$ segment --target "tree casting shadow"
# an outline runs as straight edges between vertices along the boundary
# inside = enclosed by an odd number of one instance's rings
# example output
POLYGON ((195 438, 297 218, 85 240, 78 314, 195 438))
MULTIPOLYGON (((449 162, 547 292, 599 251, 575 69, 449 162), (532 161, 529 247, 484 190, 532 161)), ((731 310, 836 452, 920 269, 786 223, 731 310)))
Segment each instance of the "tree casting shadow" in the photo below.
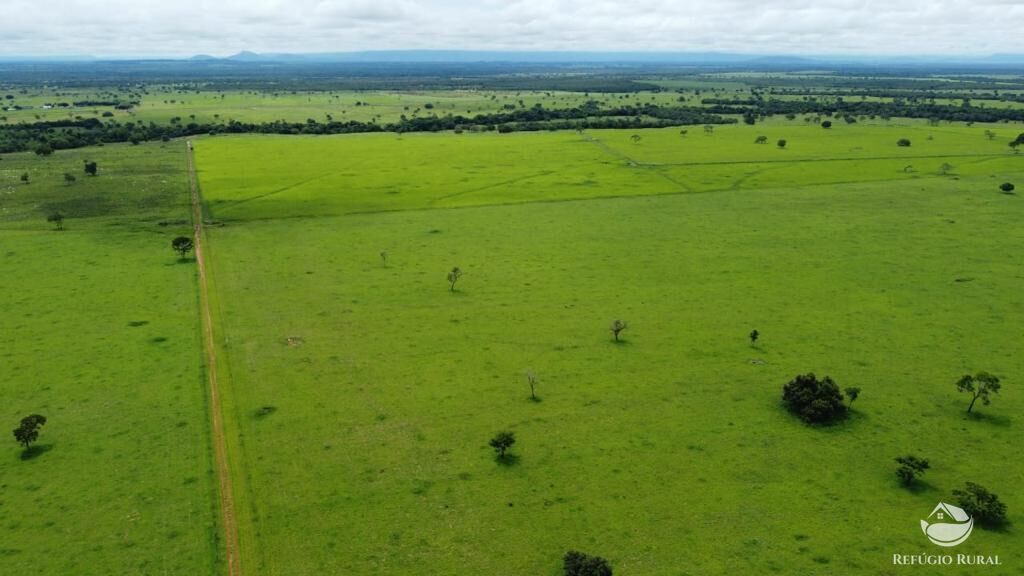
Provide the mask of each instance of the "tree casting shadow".
POLYGON ((35 444, 24 450, 20 456, 21 460, 26 461, 34 459, 53 449, 54 445, 52 444, 35 444))
POLYGON ((510 467, 518 465, 520 458, 517 454, 506 453, 504 457, 495 456, 495 460, 498 464, 506 467, 510 467))

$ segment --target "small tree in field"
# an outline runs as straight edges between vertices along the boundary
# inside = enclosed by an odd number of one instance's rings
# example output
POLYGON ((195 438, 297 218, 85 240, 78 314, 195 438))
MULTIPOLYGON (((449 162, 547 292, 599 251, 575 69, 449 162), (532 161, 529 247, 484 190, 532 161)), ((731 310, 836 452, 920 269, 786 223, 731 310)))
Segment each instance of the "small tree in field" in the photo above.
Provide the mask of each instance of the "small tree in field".
POLYGON ((998 393, 1001 387, 999 378, 987 372, 982 371, 974 375, 964 375, 958 380, 956 384, 958 391, 970 393, 972 399, 967 410, 971 414, 974 405, 979 398, 982 400, 984 405, 990 405, 990 394, 998 393))
POLYGON ((171 243, 172 249, 180 254, 181 261, 185 259, 187 255, 194 247, 193 239, 185 236, 180 236, 173 239, 171 243))
POLYGON ((535 393, 535 387, 539 380, 536 374, 532 371, 527 371, 525 374, 529 384, 531 392, 531 400, 537 401, 538 399, 535 393))
POLYGON ((55 229, 59 231, 63 230, 64 215, 59 212, 51 213, 47 218, 47 222, 53 223, 55 225, 55 229))
POLYGON ((620 333, 629 327, 625 321, 618 320, 614 320, 610 326, 610 330, 613 334, 614 340, 618 343, 620 340, 620 333))
POLYGON ((64 173, 64 180, 66 184, 70 186, 72 184, 76 181, 76 177, 72 174, 68 173, 64 173))
POLYGON ((43 416, 37 414, 33 414, 21 419, 20 424, 13 432, 15 439, 27 450, 32 442, 37 441, 39 434, 39 428, 46 423, 47 419, 43 416))
POLYGON ((598 556, 593 556, 577 551, 568 551, 563 558, 564 576, 614 576, 610 565, 605 559, 598 556))
POLYGON ((897 146, 902 147, 910 147, 911 145, 911 141, 906 138, 902 138, 897 141, 897 146))
POLYGON ((1015 189, 1015 185, 1009 182, 1005 182, 1000 185, 1000 191, 1008 194, 1013 192, 1015 189))
POLYGON ((749 336, 750 340, 752 346, 756 345, 756 343, 760 335, 759 331, 755 329, 750 332, 749 336))
POLYGON ((830 129, 832 126, 832 122, 828 120, 821 122, 821 127, 826 129, 830 129))
POLYGON ((84 164, 84 170, 86 174, 92 176, 96 176, 98 167, 96 161, 86 161, 84 164))
POLYGON ((381 251, 379 254, 380 260, 381 258, 382 265, 386 267, 387 265, 388 254, 387 251, 381 251))
POLYGON ((858 387, 848 387, 844 389, 844 392, 848 398, 848 406, 852 406, 852 404, 859 396, 861 389, 858 387))
POLYGON ((946 175, 955 168, 954 167, 954 166, 948 163, 942 163, 939 168, 940 172, 942 175, 946 175))
POLYGON ((904 486, 910 486, 915 480, 920 475, 926 470, 930 468, 928 460, 912 455, 898 457, 894 460, 900 465, 897 467, 896 474, 900 479, 904 486))
POLYGON ((768 137, 763 135, 758 135, 755 140, 755 144, 766 144, 768 139, 768 137))
POLYGON ((29 173, 25 172, 20 175, 20 181, 25 184, 30 184, 30 180, 29 173))
POLYGON ((787 140, 785 139, 779 139, 777 142, 777 146, 780 150, 785 148, 787 144, 787 140))
POLYGON ((986 129, 984 132, 985 137, 990 141, 994 139, 996 135, 994 131, 986 129))
POLYGON ((506 451, 514 445, 516 441, 514 432, 505 431, 501 431, 494 436, 489 442, 489 444, 496 452, 499 459, 504 459, 506 455, 506 451))
POLYGON ((1005 522, 1007 508, 1005 504, 1000 501, 997 495, 992 493, 982 486, 972 482, 966 482, 965 487, 961 489, 953 490, 953 495, 957 498, 959 506, 978 522, 985 525, 997 526, 1005 522))
POLYGON ((457 265, 450 270, 447 275, 447 280, 450 285, 450 291, 454 292, 456 283, 463 274, 461 270, 457 265))

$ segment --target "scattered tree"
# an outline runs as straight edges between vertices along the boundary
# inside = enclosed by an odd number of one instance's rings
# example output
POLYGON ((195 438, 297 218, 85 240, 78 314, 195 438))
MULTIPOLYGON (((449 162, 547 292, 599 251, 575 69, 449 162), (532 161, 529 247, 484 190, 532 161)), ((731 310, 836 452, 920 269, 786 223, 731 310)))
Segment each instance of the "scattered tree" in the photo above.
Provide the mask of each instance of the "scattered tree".
POLYGON ((714 130, 714 125, 709 124, 705 124, 703 127, 704 132, 707 136, 713 134, 714 130))
POLYGON ((55 225, 55 229, 59 231, 63 230, 64 215, 59 212, 54 212, 47 217, 47 222, 53 223, 55 225))
POLYGON ((597 556, 593 556, 577 551, 568 551, 564 557, 564 572, 565 576, 612 576, 613 573, 609 563, 604 558, 597 556))
POLYGON ((32 414, 21 419, 20 424, 13 432, 15 439, 27 450, 32 442, 37 441, 39 434, 39 428, 46 423, 47 419, 43 416, 36 414, 32 414))
POLYGON ((96 161, 86 161, 84 165, 84 170, 86 174, 92 176, 96 176, 98 167, 96 161))
POLYGON ((910 486, 915 481, 916 477, 920 475, 926 470, 930 468, 928 460, 912 455, 898 457, 894 460, 900 465, 897 467, 896 474, 900 479, 904 486, 910 486))
POLYGON ((463 273, 459 267, 455 265, 452 270, 448 272, 447 276, 447 280, 450 285, 450 291, 454 292, 456 283, 463 273))
POLYGON ((531 400, 537 401, 538 399, 535 393, 535 387, 538 381, 537 375, 532 371, 527 371, 525 374, 529 384, 531 392, 531 400))
POLYGON ((954 166, 948 163, 944 163, 940 165, 940 172, 942 175, 946 175, 955 168, 954 167, 954 166))
POLYGON ((763 135, 758 135, 755 140, 755 144, 766 144, 768 139, 768 137, 763 135))
POLYGON ((1015 189, 1015 185, 1009 182, 1005 182, 1000 185, 1000 190, 1005 193, 1012 193, 1015 189))
POLYGON ((388 252, 386 251, 380 251, 379 256, 381 260, 382 264, 382 265, 386 267, 387 265, 388 252))
POLYGON ((784 387, 783 400, 790 411, 808 423, 829 423, 846 416, 847 408, 843 401, 843 396, 835 382, 828 376, 819 381, 812 372, 805 375, 798 375, 784 387))
POLYGON ((959 392, 968 392, 973 397, 966 412, 971 413, 974 405, 979 398, 982 400, 984 405, 990 405, 990 394, 998 393, 1001 387, 999 378, 987 372, 982 371, 974 375, 964 375, 955 383, 959 392))
POLYGON ((981 524, 991 526, 997 526, 1005 522, 1007 508, 1005 504, 1000 501, 997 495, 992 493, 982 486, 972 482, 966 482, 964 489, 957 489, 952 492, 958 501, 958 505, 969 514, 976 521, 981 524))
POLYGON ((70 185, 74 183, 76 181, 76 177, 73 174, 69 173, 64 173, 64 180, 66 184, 66 185, 70 185))
POLYGON ((625 321, 618 320, 614 320, 610 326, 610 330, 613 334, 615 342, 620 342, 620 333, 625 330, 628 326, 625 321))
POLYGON ((29 173, 25 172, 20 175, 20 181, 25 184, 29 184, 30 180, 29 173))
POLYGON ((985 137, 990 141, 994 139, 995 135, 996 135, 994 131, 986 129, 984 132, 985 137))
POLYGON ((844 389, 844 392, 848 398, 848 408, 858 398, 861 390, 859 387, 848 387, 844 389))
POLYGON ((759 337, 759 332, 756 328, 750 332, 749 336, 751 343, 752 346, 755 345, 759 337))
POLYGON ((828 120, 821 122, 821 127, 826 129, 830 129, 832 126, 832 122, 828 120))
POLYGON ((506 455, 506 451, 514 445, 516 441, 514 432, 502 431, 496 434, 489 442, 489 444, 496 452, 499 459, 504 459, 506 455))
POLYGON ((635 143, 639 143, 642 139, 642 138, 643 137, 638 134, 632 134, 630 137, 631 141, 635 144, 635 143))
POLYGON ((911 145, 911 141, 906 138, 902 138, 897 141, 897 146, 902 147, 910 147, 911 145))
POLYGON ((779 149, 783 149, 785 148, 787 144, 787 140, 785 139, 780 139, 777 141, 777 145, 779 149))
POLYGON ((179 253, 181 260, 184 260, 189 252, 193 249, 194 243, 192 238, 185 236, 180 236, 173 239, 171 243, 172 249, 179 253))

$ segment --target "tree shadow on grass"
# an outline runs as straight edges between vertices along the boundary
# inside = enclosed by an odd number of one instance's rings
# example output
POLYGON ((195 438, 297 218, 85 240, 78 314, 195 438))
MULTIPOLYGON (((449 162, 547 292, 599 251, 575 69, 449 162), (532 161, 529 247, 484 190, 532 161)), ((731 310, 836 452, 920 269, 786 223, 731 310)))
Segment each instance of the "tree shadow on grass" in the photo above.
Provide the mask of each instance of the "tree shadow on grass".
POLYGON ((975 421, 1001 427, 1010 427, 1012 424, 1012 419, 1008 416, 1000 414, 994 414, 982 412, 973 412, 965 414, 964 419, 970 421, 975 421))
POLYGON ((20 456, 21 460, 25 461, 32 460, 52 450, 54 446, 53 444, 35 444, 24 450, 22 452, 20 456))
POLYGON ((920 479, 916 479, 911 484, 907 485, 900 483, 900 486, 912 494, 919 495, 933 493, 938 491, 938 488, 937 488, 928 482, 920 479))
POLYGON ((504 457, 495 456, 495 462, 501 466, 510 467, 518 465, 520 458, 517 454, 506 453, 504 457))

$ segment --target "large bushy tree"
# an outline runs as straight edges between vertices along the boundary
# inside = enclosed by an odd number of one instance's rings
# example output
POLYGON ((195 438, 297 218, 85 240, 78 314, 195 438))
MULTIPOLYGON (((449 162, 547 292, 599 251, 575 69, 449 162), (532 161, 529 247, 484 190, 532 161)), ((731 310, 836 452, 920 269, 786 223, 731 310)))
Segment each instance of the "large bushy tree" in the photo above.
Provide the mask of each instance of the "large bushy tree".
POLYGON ((844 398, 839 388, 831 378, 827 376, 820 380, 812 373, 797 376, 784 386, 783 401, 791 412, 807 423, 819 424, 830 423, 845 417, 847 413, 847 406, 843 403, 844 398))

